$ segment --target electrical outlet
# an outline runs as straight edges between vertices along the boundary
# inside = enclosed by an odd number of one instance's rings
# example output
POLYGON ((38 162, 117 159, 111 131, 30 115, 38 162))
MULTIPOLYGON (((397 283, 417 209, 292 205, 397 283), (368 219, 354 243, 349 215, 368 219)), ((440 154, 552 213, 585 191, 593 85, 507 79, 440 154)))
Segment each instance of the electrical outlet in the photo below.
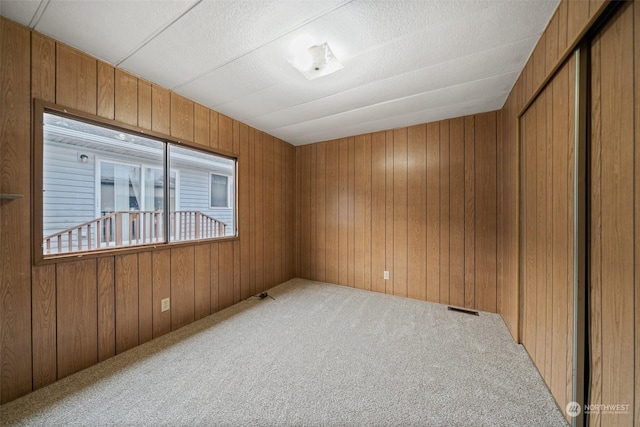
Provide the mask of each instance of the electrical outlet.
POLYGON ((170 308, 170 298, 166 298, 161 300, 161 312, 164 312, 169 310, 170 308))
POLYGON ((384 271, 384 280, 389 280, 390 278, 390 276, 389 271, 384 271))

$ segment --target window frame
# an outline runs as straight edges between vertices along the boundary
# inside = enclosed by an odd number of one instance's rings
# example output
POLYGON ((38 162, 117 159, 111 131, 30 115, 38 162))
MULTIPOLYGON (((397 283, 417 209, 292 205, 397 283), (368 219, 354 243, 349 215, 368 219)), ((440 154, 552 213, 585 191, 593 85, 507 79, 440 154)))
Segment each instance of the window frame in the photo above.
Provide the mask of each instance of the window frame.
MULTIPOLYGON (((234 241, 239 239, 238 220, 238 202, 239 196, 238 179, 239 155, 199 145, 194 142, 185 140, 179 140, 169 135, 101 117, 54 103, 34 98, 32 112, 32 130, 31 147, 32 151, 31 176, 32 219, 31 224, 32 242, 32 265, 42 265, 66 261, 73 261, 125 254, 147 252, 151 250, 166 249, 184 246, 192 246, 206 242, 234 241), (45 113, 49 113, 59 116, 114 130, 138 135, 142 137, 155 139, 164 144, 164 157, 165 169, 168 168, 170 145, 187 148, 233 160, 235 177, 234 181, 235 194, 232 205, 227 208, 233 208, 233 234, 228 236, 184 241, 168 241, 169 234, 165 233, 167 241, 161 243, 157 242, 141 245, 77 252, 45 255, 43 250, 44 204, 43 190, 44 186, 44 131, 43 126, 45 113)), ((165 184, 165 205, 167 202, 168 186, 165 184)), ((97 161, 109 160, 101 156, 97 161)), ((176 170, 176 186, 178 185, 178 174, 176 170)), ((176 187, 176 198, 178 191, 176 187)))
POLYGON ((209 172, 209 209, 229 209, 234 206, 230 206, 231 199, 233 199, 231 193, 231 180, 232 176, 217 172, 209 172), (212 186, 212 176, 214 175, 228 178, 227 179, 226 189, 227 191, 227 202, 226 206, 213 206, 212 193, 211 194, 212 186))

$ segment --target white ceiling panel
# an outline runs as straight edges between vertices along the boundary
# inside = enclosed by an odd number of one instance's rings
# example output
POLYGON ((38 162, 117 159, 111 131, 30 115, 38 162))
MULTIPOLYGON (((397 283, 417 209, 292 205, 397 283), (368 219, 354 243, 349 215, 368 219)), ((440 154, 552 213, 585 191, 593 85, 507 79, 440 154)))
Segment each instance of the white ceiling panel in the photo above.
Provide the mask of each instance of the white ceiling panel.
POLYGON ((35 28, 39 32, 49 35, 81 50, 89 52, 93 55, 115 65, 140 46, 151 36, 188 10, 196 2, 192 0, 168 0, 154 3, 152 8, 147 1, 125 1, 103 0, 80 1, 74 0, 51 0, 35 28))
POLYGON ((250 1, 204 1, 197 5, 193 10, 123 63, 123 67, 135 73, 147 72, 152 76, 152 80, 169 88, 180 86, 237 58, 292 30, 318 15, 326 12, 339 5, 340 1, 301 1, 293 2, 248 0, 250 1))
POLYGON ((25 26, 29 26, 39 7, 43 7, 40 0, 0 0, 0 13, 5 16, 25 26))
POLYGON ((234 118, 296 145, 499 109, 502 105, 560 0, 310 0, 101 0, 81 1, 59 0, 1 0, 2 15, 49 35, 234 118), (327 41, 345 68, 333 74, 309 82, 287 62, 294 55, 290 49, 304 39, 304 48, 327 41))

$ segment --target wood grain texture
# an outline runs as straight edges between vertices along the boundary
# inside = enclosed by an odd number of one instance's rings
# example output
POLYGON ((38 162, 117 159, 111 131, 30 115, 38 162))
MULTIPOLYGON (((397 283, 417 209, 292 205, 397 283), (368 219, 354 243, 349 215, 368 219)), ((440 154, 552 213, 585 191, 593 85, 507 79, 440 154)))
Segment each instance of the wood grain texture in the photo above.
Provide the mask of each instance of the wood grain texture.
POLYGON ((115 72, 115 119, 121 122, 134 126, 138 126, 138 79, 130 73, 117 69, 115 72))
POLYGON ((241 238, 240 246, 241 256, 241 294, 243 300, 252 295, 251 286, 251 243, 252 237, 251 222, 251 218, 254 214, 252 211, 252 196, 250 180, 251 176, 249 132, 249 128, 245 125, 241 125, 239 130, 240 134, 240 159, 238 165, 238 170, 239 204, 238 208, 239 234, 241 238))
POLYGON ((496 249, 497 217, 496 206, 497 195, 496 190, 496 125, 496 112, 476 115, 476 143, 475 148, 476 198, 476 252, 475 256, 476 264, 475 286, 476 294, 476 308, 484 311, 495 312, 497 308, 496 303, 497 270, 496 249))
POLYGON ((450 195, 449 200, 450 204, 449 215, 449 233, 450 285, 449 292, 450 304, 460 307, 464 306, 465 280, 465 219, 464 214, 465 198, 464 185, 465 181, 464 146, 464 119, 459 118, 450 120, 449 145, 449 175, 450 195))
MULTIPOLYGON (((635 263, 634 244, 634 197, 629 191, 637 181, 637 170, 634 166, 634 115, 634 92, 629 90, 634 84, 634 4, 626 4, 613 21, 605 28, 600 36, 600 71, 598 84, 600 88, 601 170, 600 182, 601 190, 601 210, 590 213, 592 217, 601 217, 601 248, 600 269, 603 291, 600 299, 602 318, 602 401, 634 403, 630 397, 634 394, 635 383, 633 374, 635 361, 634 302, 635 263)), ((632 411, 628 414, 601 414, 602 425, 633 425, 634 416, 632 411)))
POLYGON ((210 109, 209 120, 209 146, 215 149, 219 148, 219 113, 210 109))
POLYGON ((234 267, 233 256, 233 242, 226 242, 218 244, 218 296, 219 304, 218 309, 221 310, 230 306, 233 304, 234 267))
POLYGON ((476 299, 486 310, 497 312, 497 208, 498 204, 497 173, 498 113, 480 115, 295 147, 298 178, 296 218, 298 240, 295 247, 300 256, 299 276, 420 299, 465 306, 465 301, 473 307, 476 299), (390 271, 390 280, 383 280, 384 270, 390 271), (476 239, 476 222, 483 234, 476 239), (476 206, 475 197, 484 198, 476 206))
POLYGON ((158 132, 170 135, 171 125, 170 115, 171 103, 170 99, 171 95, 170 91, 159 86, 152 84, 151 91, 151 126, 152 130, 158 132))
POLYGON ((394 273, 393 290, 393 295, 403 296, 407 296, 407 270, 408 266, 407 261, 408 250, 407 246, 408 238, 407 202, 408 192, 407 186, 408 182, 407 133, 407 128, 394 130, 394 154, 393 173, 394 217, 393 216, 394 248, 393 269, 394 273))
POLYGON ((194 140, 194 102, 184 97, 172 92, 170 95, 171 103, 171 135, 181 140, 192 141, 194 140))
POLYGON ((210 116, 210 110, 200 104, 196 103, 194 105, 194 142, 205 147, 209 147, 210 135, 210 130, 209 126, 210 116))
MULTIPOLYGON (((371 290, 378 292, 384 293, 386 281, 384 279, 383 273, 385 269, 385 227, 386 205, 386 189, 385 185, 386 169, 385 136, 385 132, 377 132, 372 134, 371 151, 371 200, 372 210, 371 253, 371 275, 372 285, 371 290)), ((330 171, 332 158, 327 156, 327 170, 330 171)), ((327 196, 329 199, 333 187, 329 187, 327 196)), ((337 234, 337 227, 335 231, 337 234)))
POLYGON ((185 325, 194 321, 195 317, 195 265, 194 263, 195 251, 194 247, 171 248, 171 329, 175 330, 185 325))
POLYGON ((139 334, 138 339, 140 344, 150 341, 153 337, 153 294, 152 271, 152 256, 151 252, 142 252, 138 254, 138 291, 139 295, 138 300, 138 324, 139 334))
POLYGON ((57 381, 56 327, 56 286, 55 265, 33 266, 32 273, 32 329, 33 375, 33 389, 35 390, 57 381))
MULTIPOLYGON (((230 243, 232 251, 221 250, 223 263, 231 253, 232 303, 241 300, 251 290, 262 289, 294 276, 295 230, 287 225, 295 222, 295 149, 290 145, 224 116, 220 127, 218 113, 50 39, 0 18, 2 37, 0 85, 2 89, 0 116, 2 176, 0 183, 3 192, 24 194, 25 198, 2 205, 0 251, 3 265, 0 289, 3 303, 1 312, 2 343, 0 354, 0 400, 4 403, 56 379, 55 370, 49 369, 51 362, 65 375, 116 354, 116 334, 119 351, 170 331, 172 314, 189 321, 229 304, 222 288, 222 306, 219 297, 218 244, 195 244, 178 248, 198 252, 198 264, 193 253, 192 266, 183 271, 180 253, 173 258, 169 250, 142 249, 134 254, 115 257, 109 256, 78 263, 67 260, 32 270, 29 243, 32 239, 8 230, 30 230, 31 188, 30 168, 31 96, 166 134, 174 133, 179 139, 188 139, 204 147, 219 148, 221 137, 225 139, 228 152, 243 155, 242 146, 247 141, 249 167, 239 166, 241 182, 237 197, 244 211, 251 207, 255 233, 230 243), (50 282, 43 277, 50 268, 55 271, 55 328, 47 323, 53 311, 45 312, 50 282), (91 281, 94 294, 74 296, 77 279, 91 281), (74 322, 90 311, 95 317, 77 332, 74 322), (172 310, 160 312, 160 300, 173 295, 172 310), (37 348, 49 339, 55 330, 55 344, 42 351, 37 348), (181 304, 182 286, 186 286, 189 303, 181 304), (96 351, 76 356, 77 350, 89 347, 96 351), (252 242, 259 240, 259 252, 251 252, 252 242), (263 165, 265 151, 270 165, 263 165), (273 239, 265 240, 266 229, 273 239)), ((223 280, 229 275, 227 270, 219 275, 223 280)))
MULTIPOLYGON (((596 213, 602 211, 601 179, 602 175, 602 129, 600 105, 601 101, 600 76, 601 59, 600 50, 600 42, 597 38, 591 45, 591 106, 590 110, 591 126, 590 137, 591 145, 589 154, 590 164, 590 188, 589 197, 590 213, 589 231, 591 238, 589 257, 590 278, 589 283, 589 374, 589 402, 602 402, 602 291, 602 274, 601 270, 602 256, 602 217, 596 213)), ((591 426, 601 427, 601 414, 590 414, 589 421, 591 426)), ((559 374, 558 378, 565 378, 559 374)), ((554 395, 559 392, 554 390, 554 395)), ((557 390, 560 385, 556 385, 557 390)))
POLYGON ((465 179, 464 183, 465 205, 465 302, 464 306, 468 308, 475 308, 475 268, 476 264, 475 259, 475 156, 475 150, 474 117, 465 117, 465 159, 465 179))
MULTIPOLYGON (((635 73, 634 86, 635 90, 634 99, 635 122, 634 149, 634 159, 635 217, 634 221, 635 233, 635 244, 634 248, 635 256, 635 278, 634 305, 635 321, 634 325, 635 337, 635 360, 634 364, 635 380, 635 391, 634 412, 633 425, 640 425, 640 316, 638 312, 640 305, 640 263, 640 147, 640 71, 640 43, 634 42, 634 67, 635 73)), ((640 40, 640 6, 637 2, 633 4, 634 12, 634 40, 640 40)))
POLYGON ((91 260, 63 263, 59 264, 56 269, 57 295, 57 340, 58 380, 98 362, 97 318, 97 263, 95 259, 91 260))
MULTIPOLYGON (((440 197, 439 204, 440 211, 439 216, 440 229, 439 254, 440 259, 439 272, 439 302, 445 304, 449 304, 450 300, 450 289, 451 285, 450 276, 450 171, 450 134, 449 136, 450 125, 449 121, 445 120, 440 123, 439 178, 440 189, 439 194, 440 197)), ((487 140, 486 142, 490 149, 495 149, 495 141, 487 140)), ((495 201, 495 197, 489 198, 489 202, 495 201)), ((495 164, 487 167, 495 166, 495 164)))
POLYGON ((138 345, 139 341, 138 326, 139 312, 138 299, 139 295, 138 282, 138 254, 115 256, 115 281, 116 331, 116 353, 121 353, 138 345))
POLYGON ((76 50, 58 43, 56 53, 56 102, 61 105, 77 109, 92 114, 96 114, 97 104, 97 61, 76 50))
POLYGON ((199 245, 195 247, 194 260, 195 265, 194 276, 195 321, 211 314, 211 249, 210 245, 199 245))
POLYGON ((0 256, 2 267, 0 271, 0 340, 0 403, 6 403, 32 390, 32 362, 29 356, 32 351, 31 318, 31 281, 30 240, 22 232, 30 229, 30 142, 30 36, 29 31, 0 17, 0 142, 0 192, 24 194, 22 199, 9 202, 1 202, 0 229, 0 256))
POLYGON ((218 148, 223 151, 228 153, 232 153, 233 149, 233 120, 225 115, 219 114, 217 123, 218 139, 218 148))
POLYGON ((426 301, 427 295, 426 266, 427 232, 428 226, 425 222, 427 202, 427 142, 426 138, 427 130, 425 125, 419 125, 408 128, 408 190, 408 251, 407 255, 408 275, 408 297, 426 301))
POLYGON ((210 247, 210 268, 211 272, 210 281, 211 279, 210 285, 211 311, 212 313, 216 312, 220 309, 219 300, 219 243, 213 243, 210 247))
POLYGON ((171 250, 154 251, 152 254, 152 269, 153 291, 153 337, 156 338, 171 331, 171 310, 162 312, 161 309, 161 300, 167 298, 171 298, 171 250))
POLYGON ((144 129, 152 129, 152 89, 150 83, 142 80, 138 80, 138 126, 144 129))
POLYGON ((97 259, 97 269, 98 293, 97 297, 98 309, 97 317, 98 331, 98 361, 102 361, 114 356, 116 354, 115 335, 115 326, 116 322, 115 317, 115 264, 114 257, 111 256, 97 259))
POLYGON ((34 32, 31 36, 31 94, 33 98, 40 99, 50 102, 55 102, 56 54, 56 45, 54 40, 34 32))
POLYGON ((115 71, 114 67, 101 61, 98 61, 97 94, 97 115, 109 119, 114 119, 115 111, 115 71))

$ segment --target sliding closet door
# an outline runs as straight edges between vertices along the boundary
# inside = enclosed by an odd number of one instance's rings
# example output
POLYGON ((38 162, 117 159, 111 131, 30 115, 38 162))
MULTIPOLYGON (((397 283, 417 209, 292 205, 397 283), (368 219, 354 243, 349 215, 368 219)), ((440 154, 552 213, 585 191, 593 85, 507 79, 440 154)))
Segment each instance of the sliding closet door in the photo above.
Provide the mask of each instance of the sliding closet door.
POLYGON ((627 3, 592 42, 591 47, 590 211, 589 300, 589 337, 590 367, 589 402, 593 405, 621 405, 604 410, 600 406, 589 413, 589 425, 594 426, 625 426, 640 425, 640 326, 640 188, 640 3, 627 3))
POLYGON ((573 296, 573 278, 574 158, 574 132, 575 58, 571 56, 520 119, 521 143, 521 283, 522 342, 548 386, 561 409, 572 400, 572 376, 573 296))

